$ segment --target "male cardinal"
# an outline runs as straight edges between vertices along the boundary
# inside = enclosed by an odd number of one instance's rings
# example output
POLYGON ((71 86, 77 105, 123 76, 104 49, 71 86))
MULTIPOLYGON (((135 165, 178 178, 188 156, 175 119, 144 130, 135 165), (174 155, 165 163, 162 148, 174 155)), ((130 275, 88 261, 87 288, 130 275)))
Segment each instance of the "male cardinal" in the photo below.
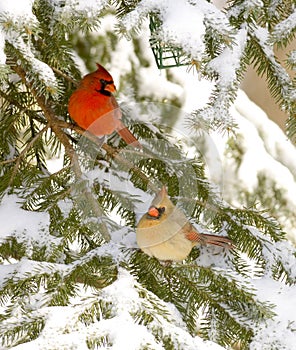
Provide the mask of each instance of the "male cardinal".
POLYGON ((98 69, 94 72, 86 75, 81 81, 78 87, 71 96, 69 101, 68 110, 71 117, 79 126, 97 136, 109 135, 115 131, 123 138, 126 143, 141 148, 139 141, 135 137, 121 121, 122 114, 115 98, 112 93, 116 91, 116 88, 112 77, 106 69, 98 63, 97 65, 98 69))
POLYGON ((169 198, 165 187, 163 187, 155 197, 152 202, 150 207, 147 213, 143 215, 138 224, 136 230, 136 237, 138 245, 143 252, 160 260, 180 261, 185 259, 189 254, 194 246, 198 244, 210 244, 228 248, 233 248, 232 242, 229 238, 215 235, 199 233, 188 220, 183 212, 174 205, 169 198))

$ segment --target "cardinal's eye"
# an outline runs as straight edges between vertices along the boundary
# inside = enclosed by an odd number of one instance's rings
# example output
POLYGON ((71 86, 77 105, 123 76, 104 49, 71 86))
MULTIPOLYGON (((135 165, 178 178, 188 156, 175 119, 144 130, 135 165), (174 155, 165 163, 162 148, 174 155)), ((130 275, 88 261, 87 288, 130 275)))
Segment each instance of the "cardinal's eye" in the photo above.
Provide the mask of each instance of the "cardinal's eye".
POLYGON ((105 86, 111 84, 113 84, 113 80, 108 81, 104 79, 100 79, 101 84, 105 86))
POLYGON ((165 207, 162 207, 158 208, 159 215, 163 214, 165 211, 165 207))

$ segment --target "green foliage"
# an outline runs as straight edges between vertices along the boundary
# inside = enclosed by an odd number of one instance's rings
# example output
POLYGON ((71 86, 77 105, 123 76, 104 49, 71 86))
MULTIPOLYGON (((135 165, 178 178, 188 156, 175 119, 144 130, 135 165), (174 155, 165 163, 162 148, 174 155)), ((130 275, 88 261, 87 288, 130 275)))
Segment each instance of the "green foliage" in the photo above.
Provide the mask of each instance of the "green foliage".
POLYGON ((246 326, 248 320, 253 322, 257 322, 261 319, 272 316, 270 306, 262 304, 256 300, 255 296, 249 286, 242 284, 237 281, 237 276, 228 275, 226 271, 206 267, 202 267, 192 264, 166 266, 162 264, 154 258, 148 258, 142 253, 136 252, 131 259, 131 263, 133 274, 137 276, 142 285, 150 290, 160 298, 175 305, 183 317, 189 330, 194 334, 197 332, 207 339, 211 338, 210 334, 213 330, 213 324, 215 324, 215 341, 223 345, 232 344, 240 340, 244 349, 252 336, 252 330, 246 326), (200 319, 198 324, 196 319, 200 319))
POLYGON ((264 76, 267 80, 270 92, 282 109, 285 110, 288 116, 288 132, 292 139, 294 139, 294 132, 296 125, 296 108, 295 99, 292 94, 295 89, 295 82, 284 67, 279 63, 274 51, 275 46, 283 48, 287 46, 295 36, 296 29, 294 20, 295 16, 294 2, 289 0, 285 1, 281 1, 258 3, 238 0, 230 2, 227 9, 230 21, 237 29, 245 22, 248 26, 248 43, 246 47, 246 57, 249 63, 253 64, 258 74, 264 76))
MULTIPOLYGON (((111 60, 120 38, 111 31, 94 35, 104 17, 116 12, 119 32, 126 35, 125 20, 137 6, 138 1, 113 1, 113 9, 102 1, 102 7, 87 13, 73 3, 41 0, 34 2, 33 9, 36 20, 21 23, 6 15, 1 17, 1 27, 7 38, 5 46, 6 66, 0 68, 1 121, 0 126, 0 193, 4 203, 14 204, 21 213, 46 215, 35 234, 27 227, 1 233, 0 250, 0 303, 3 310, 0 328, 2 346, 8 348, 38 339, 50 320, 49 315, 57 310, 73 313, 52 337, 78 332, 83 326, 86 346, 91 349, 112 346, 117 341, 113 331, 121 320, 134 331, 145 328, 145 337, 138 349, 154 349, 157 345, 167 349, 195 348, 200 336, 228 347, 238 342, 242 349, 247 349, 258 325, 273 317, 272 306, 258 299, 252 286, 250 275, 263 276, 295 284, 295 274, 284 257, 292 253, 284 241, 284 234, 276 221, 264 212, 253 209, 234 209, 222 200, 207 179, 201 154, 189 159, 179 141, 169 136, 170 130, 156 123, 130 125, 131 129, 144 145, 143 152, 127 148, 117 135, 110 137, 105 148, 79 135, 79 129, 72 124, 67 112, 68 98, 81 77, 72 47, 76 45, 78 54, 84 57, 88 68, 94 65, 90 52, 96 46, 95 55, 100 57, 103 64, 111 60), (192 222, 219 234, 227 234, 237 247, 232 251, 215 253, 210 247, 211 264, 201 260, 207 253, 206 248, 194 249, 185 263, 166 265, 135 249, 134 230, 138 217, 139 193, 154 194, 164 183, 173 201, 183 209, 192 222), (50 174, 47 159, 63 156, 63 164, 60 170, 50 174), (121 224, 128 227, 123 234, 121 224)), ((269 23, 269 39, 284 46, 295 34, 294 27, 282 38, 279 27, 291 9, 287 1, 277 17, 266 11, 268 6, 247 8, 247 2, 235 1, 229 5, 229 24, 225 27, 226 16, 221 15, 217 24, 209 14, 205 18, 205 55, 200 63, 201 73, 217 82, 207 108, 192 115, 196 124, 210 128, 211 122, 222 128, 233 128, 228 110, 235 97, 239 83, 248 63, 253 62, 260 73, 266 73, 273 95, 292 113, 295 107, 290 95, 293 85, 256 35, 256 29, 269 23), (213 60, 220 58, 225 50, 232 50, 238 42, 237 31, 243 22, 247 23, 247 44, 234 69, 233 79, 224 84, 213 60), (202 114, 204 119, 195 119, 202 114)), ((135 99, 149 97, 140 93, 141 81, 137 81, 138 68, 150 64, 141 48, 141 40, 135 37, 133 44, 138 50, 131 64, 131 73, 125 75, 121 88, 127 90, 132 85, 135 99)), ((172 115, 172 110, 162 106, 157 112, 172 115)), ((146 14, 144 10, 135 26, 139 27, 146 14)), ((127 107, 123 115, 131 114, 127 107)))
POLYGON ((165 61, 165 52, 172 52, 172 56, 178 56, 180 52, 187 57, 186 61, 191 61, 202 76, 216 82, 208 104, 205 108, 195 111, 192 115, 192 126, 196 129, 214 129, 231 130, 235 125, 230 116, 229 109, 235 99, 237 90, 243 78, 248 65, 252 64, 259 75, 263 75, 267 80, 271 94, 283 110, 288 114, 288 134, 293 138, 295 134, 296 122, 296 107, 294 94, 295 86, 293 75, 289 76, 286 67, 279 63, 275 53, 275 47, 286 47, 295 37, 295 5, 293 0, 279 1, 252 2, 241 0, 228 1, 225 11, 225 16, 209 3, 200 5, 192 1, 192 6, 197 6, 202 13, 205 30, 203 37, 204 50, 201 56, 193 56, 185 42, 164 42, 161 34, 161 18, 167 9, 160 4, 155 3, 154 7, 143 8, 134 10, 133 6, 119 2, 117 10, 121 19, 121 32, 125 33, 124 28, 127 21, 133 17, 133 25, 131 30, 137 31, 148 12, 153 14, 153 20, 160 23, 152 32, 151 42, 158 66, 163 66, 162 61, 165 61), (232 65, 233 74, 225 74, 225 71, 220 69, 224 62, 228 65, 232 65))

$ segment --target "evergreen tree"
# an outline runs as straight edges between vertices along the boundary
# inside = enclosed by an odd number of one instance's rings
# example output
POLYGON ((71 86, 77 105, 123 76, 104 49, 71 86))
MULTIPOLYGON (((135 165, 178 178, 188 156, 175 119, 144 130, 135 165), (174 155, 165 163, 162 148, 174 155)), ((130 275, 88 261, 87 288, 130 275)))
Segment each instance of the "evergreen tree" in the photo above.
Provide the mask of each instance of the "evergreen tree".
MULTIPOLYGON (((229 347, 244 349, 255 348, 259 337, 275 328, 275 311, 272 305, 259 297, 254 284, 254 278, 280 282, 291 286, 295 284, 295 251, 286 240, 284 231, 269 212, 250 207, 236 209, 222 199, 214 184, 207 178, 201 150, 196 150, 193 158, 188 157, 185 139, 173 140, 165 116, 178 115, 182 100, 175 95, 154 94, 155 87, 142 91, 145 77, 154 63, 147 56, 148 38, 137 35, 147 24, 147 17, 152 16, 157 22, 150 36, 153 49, 177 50, 198 70, 200 75, 214 81, 214 87, 207 107, 193 112, 187 121, 193 129, 235 131, 235 124, 229 110, 236 96, 239 84, 248 65, 253 63, 259 74, 266 75, 272 94, 289 115, 289 134, 295 136, 295 80, 289 77, 274 55, 273 45, 285 45, 295 36, 295 11, 293 1, 231 1, 223 13, 206 1, 180 2, 182 9, 199 15, 196 19, 203 33, 195 33, 196 44, 170 31, 169 20, 179 15, 171 1, 96 1, 90 2, 36 0, 13 13, 9 11, 0 13, 2 45, 0 72, 1 83, 0 166, 1 215, 5 221, 16 220, 10 225, 5 222, 0 243, 1 274, 0 293, 1 307, 0 324, 2 347, 14 348, 71 349, 123 348, 128 349, 196 349, 206 344, 201 338, 229 347), (144 146, 143 152, 130 149, 115 134, 101 147, 97 139, 74 124, 67 113, 68 99, 82 77, 79 68, 84 60, 87 70, 94 70, 96 59, 108 68, 121 58, 120 45, 127 40, 123 35, 129 38, 128 62, 118 75, 122 100, 126 96, 127 103, 122 103, 124 118, 144 146), (134 231, 140 206, 147 209, 150 198, 162 185, 166 185, 170 195, 200 229, 229 236, 237 247, 231 251, 204 247, 193 249, 187 260, 182 263, 165 264, 144 254, 136 247, 134 231), (49 171, 48 158, 63 157, 63 165, 55 172, 49 171), (136 122, 143 115, 149 116, 151 123, 136 122), (109 30, 109 22, 116 23, 116 29, 109 30), (158 103, 148 104, 135 102, 152 100, 158 103), (139 197, 148 199, 143 206, 139 197)), ((279 335, 264 339, 265 349, 283 349, 286 341, 279 335)), ((239 159, 238 147, 229 148, 232 157, 239 159)), ((173 73, 167 69, 165 78, 173 84, 173 73)), ((289 56, 289 64, 295 67, 295 54, 289 56)), ((261 195, 262 207, 267 208, 266 198, 261 195)), ((289 334, 294 330, 287 326, 283 331, 289 334)))

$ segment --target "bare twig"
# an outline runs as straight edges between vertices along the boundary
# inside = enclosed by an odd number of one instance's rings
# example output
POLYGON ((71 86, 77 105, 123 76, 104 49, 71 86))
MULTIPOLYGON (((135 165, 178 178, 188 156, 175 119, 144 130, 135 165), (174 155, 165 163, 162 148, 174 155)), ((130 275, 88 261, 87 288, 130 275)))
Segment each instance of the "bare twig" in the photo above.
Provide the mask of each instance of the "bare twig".
POLYGON ((70 82, 75 86, 78 86, 79 84, 78 82, 73 79, 68 75, 60 70, 56 68, 51 66, 51 68, 54 72, 62 77, 66 80, 70 82))
MULTIPOLYGON (((114 148, 111 146, 105 143, 101 145, 98 137, 83 129, 75 124, 71 124, 61 120, 58 121, 61 128, 67 128, 73 130, 83 136, 94 142, 97 146, 102 148, 109 156, 117 161, 129 169, 143 180, 143 182, 147 183, 147 187, 151 189, 151 190, 155 192, 159 191, 159 189, 142 171, 131 162, 121 156, 120 155, 118 149, 114 148)), ((123 152, 122 150, 119 151, 123 152)))
MULTIPOLYGON (((44 96, 40 95, 33 85, 30 81, 26 79, 26 73, 21 67, 17 65, 13 65, 12 68, 20 77, 25 85, 29 88, 37 103, 43 111, 44 115, 48 122, 48 126, 52 129, 55 134, 64 147, 66 152, 70 158, 74 173, 77 179, 82 179, 82 171, 79 164, 78 157, 67 136, 62 129, 59 120, 56 116, 54 111, 50 105, 46 100, 44 96)), ((94 198, 92 194, 89 190, 85 184, 83 191, 83 193, 88 202, 91 203, 94 212, 97 217, 102 217, 103 213, 98 203, 94 198)), ((106 241, 110 241, 110 235, 107 227, 105 223, 101 221, 100 230, 103 237, 106 241)))
MULTIPOLYGON (((50 125, 47 125, 42 129, 28 142, 26 146, 18 156, 12 160, 10 161, 14 161, 16 162, 13 169, 8 186, 10 186, 12 183, 15 177, 22 160, 23 159, 25 155, 39 138, 41 137, 44 132, 48 130, 49 126, 50 125)), ((3 164, 3 162, 0 163, 3 164)))
POLYGON ((42 120, 41 118, 36 118, 36 112, 38 111, 33 111, 19 103, 18 101, 12 98, 7 94, 1 90, 0 91, 0 97, 7 101, 12 105, 13 105, 19 109, 21 111, 26 114, 27 114, 28 117, 33 118, 39 122, 45 124, 46 124, 46 120, 42 120))
POLYGON ((14 162, 19 158, 17 157, 14 158, 6 160, 0 162, 0 166, 1 165, 9 164, 14 162))
POLYGON ((73 167, 75 173, 77 177, 81 177, 82 173, 80 168, 78 162, 77 156, 74 150, 67 137, 58 125, 57 122, 57 118, 53 110, 44 97, 38 93, 31 82, 26 79, 26 73, 20 66, 16 65, 12 67, 15 71, 21 78, 23 82, 30 90, 32 94, 35 98, 37 103, 43 111, 45 117, 48 121, 49 125, 56 135, 60 142, 64 145, 65 149, 71 160, 73 167))

